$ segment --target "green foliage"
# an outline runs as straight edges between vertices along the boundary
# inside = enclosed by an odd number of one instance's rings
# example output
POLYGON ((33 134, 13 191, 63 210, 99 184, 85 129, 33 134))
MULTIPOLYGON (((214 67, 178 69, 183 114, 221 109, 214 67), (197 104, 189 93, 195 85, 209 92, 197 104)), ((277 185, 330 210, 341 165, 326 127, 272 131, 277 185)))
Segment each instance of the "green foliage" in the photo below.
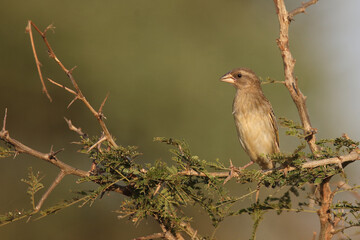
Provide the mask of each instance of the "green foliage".
POLYGON ((42 177, 40 177, 40 173, 38 171, 35 175, 33 172, 32 168, 30 166, 27 179, 21 179, 21 181, 29 185, 27 191, 27 193, 30 197, 31 204, 33 208, 34 211, 35 209, 35 194, 45 186, 40 182, 42 179, 42 177))
MULTIPOLYGON (((345 136, 339 138, 318 140, 317 144, 320 150, 317 157, 304 151, 306 146, 302 126, 289 120, 282 118, 282 125, 288 127, 287 134, 301 139, 300 145, 290 153, 278 153, 268 156, 278 167, 268 171, 244 169, 240 171, 231 166, 227 167, 218 159, 214 162, 209 162, 191 153, 189 146, 183 141, 171 138, 157 137, 154 141, 169 145, 172 156, 172 166, 160 161, 143 165, 136 162, 140 154, 135 146, 125 146, 113 147, 105 141, 98 146, 92 147, 99 141, 98 137, 81 137, 81 152, 88 155, 93 165, 93 169, 90 176, 79 179, 77 183, 88 182, 94 182, 98 184, 98 188, 88 191, 77 192, 72 199, 63 201, 40 212, 39 218, 55 213, 64 208, 75 205, 81 207, 87 204, 91 205, 95 200, 103 196, 105 192, 119 189, 126 197, 122 202, 117 212, 120 218, 127 218, 136 224, 140 223, 144 218, 153 217, 164 227, 175 234, 182 231, 187 232, 186 225, 193 220, 183 212, 184 208, 191 206, 197 206, 201 208, 208 214, 213 225, 217 227, 225 217, 245 214, 251 215, 254 221, 252 239, 256 239, 256 232, 265 214, 270 211, 274 211, 278 214, 288 211, 301 212, 305 211, 316 212, 316 209, 307 209, 309 205, 307 201, 298 201, 298 208, 293 207, 294 200, 304 195, 299 193, 304 192, 306 184, 312 183, 316 186, 335 175, 343 176, 343 167, 336 165, 328 165, 309 168, 303 168, 303 164, 307 162, 325 158, 335 157, 352 152, 358 147, 359 143, 352 140, 345 136), (228 180, 231 171, 239 184, 256 184, 256 189, 239 196, 232 196, 226 189, 224 182, 228 180), (247 207, 239 209, 234 208, 236 202, 252 197, 264 188, 268 188, 273 194, 258 199, 247 207)), ((35 205, 35 194, 44 187, 41 182, 40 173, 34 174, 30 168, 27 178, 21 180, 29 185, 27 190, 33 209, 28 211, 10 212, 0 217, 0 225, 36 214, 35 205)), ((332 205, 333 216, 341 219, 350 226, 359 226, 360 208, 358 202, 352 203, 343 201, 332 205)))
POLYGON ((187 206, 198 205, 207 211, 215 227, 226 215, 226 211, 231 200, 224 189, 223 180, 215 177, 210 174, 209 169, 219 170, 225 167, 218 162, 212 163, 202 160, 197 156, 191 154, 190 149, 184 141, 177 140, 169 138, 163 138, 157 137, 154 141, 165 143, 171 146, 170 151, 173 155, 172 159, 175 165, 169 166, 164 162, 157 161, 153 164, 146 164, 146 166, 142 166, 136 163, 136 157, 140 155, 133 146, 114 148, 105 143, 103 148, 94 148, 90 151, 87 150, 99 139, 95 138, 86 138, 82 139, 83 148, 82 152, 87 153, 97 167, 92 176, 80 180, 80 182, 87 181, 96 181, 100 186, 97 192, 103 192, 108 190, 110 186, 115 186, 119 184, 125 185, 129 194, 127 199, 124 200, 119 210, 117 210, 121 218, 129 218, 132 222, 137 223, 148 216, 152 216, 168 228, 174 231, 185 230, 182 223, 191 221, 191 218, 184 215, 182 208, 187 206), (203 176, 188 176, 185 172, 190 170, 203 174, 203 176))
POLYGON ((89 191, 84 191, 76 192, 76 196, 69 200, 65 200, 56 204, 56 205, 50 207, 44 210, 40 211, 41 216, 36 219, 38 219, 42 218, 48 215, 53 214, 67 207, 69 207, 76 204, 80 204, 77 206, 81 207, 85 205, 85 204, 89 204, 91 205, 101 193, 102 192, 98 192, 91 190, 89 191))
POLYGON ((284 117, 280 117, 279 119, 280 121, 280 125, 283 127, 287 128, 286 132, 285 133, 289 136, 295 136, 301 139, 303 139, 307 136, 303 134, 303 128, 300 124, 296 123, 292 120, 288 119, 284 117))

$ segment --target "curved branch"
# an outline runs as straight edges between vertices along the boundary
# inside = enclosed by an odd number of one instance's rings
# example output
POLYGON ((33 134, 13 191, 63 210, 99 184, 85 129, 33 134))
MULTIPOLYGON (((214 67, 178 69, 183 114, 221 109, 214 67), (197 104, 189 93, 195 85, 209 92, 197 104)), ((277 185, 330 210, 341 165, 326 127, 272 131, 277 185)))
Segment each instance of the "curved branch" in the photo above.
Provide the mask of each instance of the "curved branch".
POLYGON ((37 55, 33 41, 33 37, 31 29, 32 25, 41 36, 46 46, 47 46, 49 55, 60 67, 66 74, 70 80, 72 84, 76 91, 66 88, 60 84, 56 83, 50 79, 49 81, 58 86, 62 86, 66 90, 75 95, 75 100, 77 99, 81 100, 92 113, 98 121, 106 137, 110 144, 114 147, 118 147, 118 146, 111 135, 103 119, 104 117, 101 111, 105 102, 102 103, 99 112, 96 111, 87 100, 80 89, 71 72, 76 68, 67 69, 57 57, 54 52, 46 37, 46 32, 49 30, 54 28, 52 25, 48 26, 42 33, 39 29, 30 19, 28 22, 27 31, 29 32, 36 63, 42 84, 45 92, 47 93, 45 86, 43 82, 43 78, 41 72, 40 65, 37 59, 37 55))

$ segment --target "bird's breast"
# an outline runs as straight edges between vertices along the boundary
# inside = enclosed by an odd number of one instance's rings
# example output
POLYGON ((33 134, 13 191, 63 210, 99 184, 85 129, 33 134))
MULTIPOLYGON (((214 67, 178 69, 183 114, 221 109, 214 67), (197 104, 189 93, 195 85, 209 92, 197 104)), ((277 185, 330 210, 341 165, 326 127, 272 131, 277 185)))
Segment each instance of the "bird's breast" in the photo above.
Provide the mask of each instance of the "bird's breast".
POLYGON ((233 110, 233 114, 239 139, 243 147, 253 161, 255 161, 262 155, 270 154, 275 152, 275 134, 276 134, 271 122, 270 115, 271 107, 267 100, 252 95, 246 96, 238 96, 234 99, 233 110))

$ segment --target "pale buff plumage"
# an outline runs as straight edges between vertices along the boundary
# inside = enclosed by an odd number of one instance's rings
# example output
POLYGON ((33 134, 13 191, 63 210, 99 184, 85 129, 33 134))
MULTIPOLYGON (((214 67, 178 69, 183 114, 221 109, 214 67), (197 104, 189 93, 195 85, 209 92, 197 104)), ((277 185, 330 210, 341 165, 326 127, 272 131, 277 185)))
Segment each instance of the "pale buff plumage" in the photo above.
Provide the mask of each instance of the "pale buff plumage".
POLYGON ((263 94, 259 80, 255 73, 248 69, 244 68, 238 68, 224 75, 221 79, 221 81, 231 83, 236 89, 236 93, 233 104, 233 114, 238 135, 238 137, 242 146, 252 161, 260 165, 261 169, 269 169, 273 168, 273 163, 265 156, 267 155, 279 152, 279 145, 278 130, 275 116, 270 103, 263 94))

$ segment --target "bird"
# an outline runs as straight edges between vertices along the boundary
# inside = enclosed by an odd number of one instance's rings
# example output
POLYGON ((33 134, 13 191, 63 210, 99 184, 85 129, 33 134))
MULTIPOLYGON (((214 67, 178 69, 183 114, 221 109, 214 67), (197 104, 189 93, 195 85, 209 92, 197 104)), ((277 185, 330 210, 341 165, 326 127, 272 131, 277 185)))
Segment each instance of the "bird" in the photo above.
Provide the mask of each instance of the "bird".
POLYGON ((235 124, 237 131, 238 138, 244 150, 249 156, 251 161, 240 169, 243 169, 256 162, 263 170, 274 168, 273 162, 266 155, 280 152, 278 129, 275 115, 272 107, 269 101, 265 96, 262 90, 260 80, 253 71, 247 68, 236 68, 226 74, 220 78, 221 81, 232 84, 235 88, 236 92, 233 104, 232 114, 234 118, 235 124))

